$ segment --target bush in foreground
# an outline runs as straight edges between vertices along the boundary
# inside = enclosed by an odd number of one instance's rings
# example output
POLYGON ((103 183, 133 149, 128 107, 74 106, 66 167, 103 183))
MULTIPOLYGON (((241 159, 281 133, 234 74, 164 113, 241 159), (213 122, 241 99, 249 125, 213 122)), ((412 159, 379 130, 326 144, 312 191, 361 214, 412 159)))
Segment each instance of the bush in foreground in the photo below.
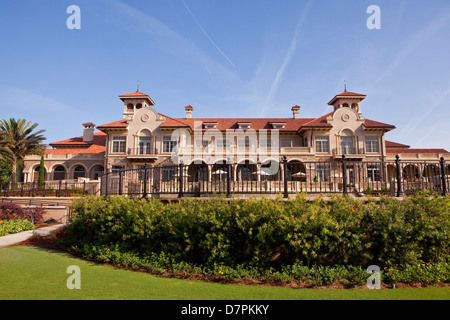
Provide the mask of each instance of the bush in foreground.
POLYGON ((449 199, 425 193, 406 198, 402 201, 386 197, 365 203, 348 197, 334 196, 329 202, 319 198, 310 202, 301 194, 293 201, 268 200, 237 200, 213 199, 205 201, 199 200, 186 200, 175 203, 164 204, 158 200, 146 200, 117 197, 108 198, 88 197, 74 201, 73 208, 77 215, 74 221, 64 232, 61 243, 93 258, 125 264, 147 265, 154 268, 164 261, 164 268, 187 269, 223 276, 227 275, 290 278, 288 277, 316 279, 327 282, 334 280, 360 282, 368 277, 365 268, 373 263, 383 269, 385 281, 405 281, 425 279, 427 283, 448 280, 446 264, 449 257, 449 199), (443 273, 438 280, 434 272, 427 277, 422 269, 413 272, 415 266, 424 264, 440 266, 443 273), (390 269, 402 273, 402 278, 391 272, 390 269))

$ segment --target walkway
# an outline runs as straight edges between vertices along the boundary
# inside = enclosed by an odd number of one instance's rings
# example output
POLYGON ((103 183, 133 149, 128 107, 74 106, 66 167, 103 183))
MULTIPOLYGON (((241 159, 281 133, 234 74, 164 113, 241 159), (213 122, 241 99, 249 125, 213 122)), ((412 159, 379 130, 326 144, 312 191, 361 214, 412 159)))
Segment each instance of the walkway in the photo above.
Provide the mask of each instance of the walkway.
POLYGON ((26 240, 35 234, 42 236, 45 236, 50 234, 50 232, 58 229, 64 226, 64 224, 57 224, 59 225, 54 225, 33 230, 26 231, 14 234, 12 234, 0 237, 0 247, 3 247, 12 245, 26 240))

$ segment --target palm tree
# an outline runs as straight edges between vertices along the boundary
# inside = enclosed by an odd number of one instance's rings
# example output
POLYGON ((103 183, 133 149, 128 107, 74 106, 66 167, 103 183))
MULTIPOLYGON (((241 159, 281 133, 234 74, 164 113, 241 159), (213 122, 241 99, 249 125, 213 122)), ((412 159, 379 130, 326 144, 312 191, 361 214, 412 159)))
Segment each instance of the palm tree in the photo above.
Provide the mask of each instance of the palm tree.
POLYGON ((0 120, 0 156, 10 163, 13 175, 13 181, 15 185, 17 182, 17 165, 18 161, 23 160, 28 155, 39 155, 44 154, 45 146, 42 142, 46 139, 42 134, 46 130, 40 130, 33 133, 33 131, 39 124, 34 124, 24 119, 20 119, 16 120, 13 118, 8 120, 0 120))

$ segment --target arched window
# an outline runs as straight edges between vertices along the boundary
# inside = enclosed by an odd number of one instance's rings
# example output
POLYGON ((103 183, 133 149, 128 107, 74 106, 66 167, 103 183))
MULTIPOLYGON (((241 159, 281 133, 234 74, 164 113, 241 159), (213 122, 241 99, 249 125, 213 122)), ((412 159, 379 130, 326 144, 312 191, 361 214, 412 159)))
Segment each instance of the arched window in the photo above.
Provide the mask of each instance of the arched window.
POLYGON ((140 103, 139 102, 136 106, 137 111, 138 110, 142 108, 142 104, 140 103))
POLYGON ((132 103, 128 103, 130 104, 127 104, 127 112, 133 112, 134 110, 134 105, 132 103))
POLYGON ((341 106, 348 108, 350 107, 348 103, 345 103, 341 106))
POLYGON ((344 154, 353 154, 355 153, 354 146, 353 132, 349 130, 343 130, 341 134, 341 153, 344 154))
POLYGON ((75 167, 73 174, 73 179, 78 179, 80 177, 85 177, 86 171, 85 173, 85 168, 83 166, 79 165, 75 167))
POLYGON ((139 141, 138 154, 152 154, 152 139, 150 131, 146 130, 142 130, 139 134, 139 141))
MULTIPOLYGON (((40 166, 37 166, 34 170, 34 180, 32 181, 38 182, 39 176, 40 166)), ((45 180, 46 172, 45 167, 44 169, 44 178, 45 180)))
POLYGON ((53 171, 53 180, 63 180, 65 179, 66 171, 64 167, 60 165, 58 166, 56 166, 53 171))
POLYGON ((93 180, 97 180, 102 176, 104 171, 104 167, 100 165, 99 165, 95 167, 93 171, 93 177, 92 175, 93 180))

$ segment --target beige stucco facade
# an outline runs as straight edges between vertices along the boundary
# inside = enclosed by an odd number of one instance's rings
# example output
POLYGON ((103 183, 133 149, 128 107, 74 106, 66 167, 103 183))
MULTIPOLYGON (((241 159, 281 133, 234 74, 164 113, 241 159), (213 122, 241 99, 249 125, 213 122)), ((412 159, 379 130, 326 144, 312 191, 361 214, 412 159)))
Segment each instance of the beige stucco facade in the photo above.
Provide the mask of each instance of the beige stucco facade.
MULTIPOLYGON (((138 92, 119 96, 123 103, 122 119, 112 123, 97 126, 98 132, 93 134, 93 124, 85 124, 83 136, 52 144, 54 149, 47 151, 44 160, 48 180, 61 180, 62 174, 55 175, 55 168, 64 168, 64 179, 97 179, 100 172, 168 164, 175 164, 182 160, 184 164, 200 163, 211 164, 228 162, 235 163, 251 163, 280 162, 285 156, 289 162, 331 161, 341 159, 344 154, 347 160, 360 161, 393 161, 398 153, 403 160, 420 161, 438 161, 442 156, 446 161, 450 160, 450 154, 444 149, 430 149, 392 148, 386 140, 385 134, 394 129, 393 125, 366 119, 363 115, 365 95, 345 91, 335 96, 328 104, 333 107, 333 112, 317 118, 301 118, 301 108, 297 106, 292 107, 292 118, 249 119, 233 118, 220 118, 214 119, 194 118, 195 112, 192 106, 185 107, 186 118, 172 118, 158 112, 159 108, 148 95, 138 92)), ((34 181, 36 169, 39 165, 40 156, 29 156, 25 162, 24 173, 25 181, 34 181)))

